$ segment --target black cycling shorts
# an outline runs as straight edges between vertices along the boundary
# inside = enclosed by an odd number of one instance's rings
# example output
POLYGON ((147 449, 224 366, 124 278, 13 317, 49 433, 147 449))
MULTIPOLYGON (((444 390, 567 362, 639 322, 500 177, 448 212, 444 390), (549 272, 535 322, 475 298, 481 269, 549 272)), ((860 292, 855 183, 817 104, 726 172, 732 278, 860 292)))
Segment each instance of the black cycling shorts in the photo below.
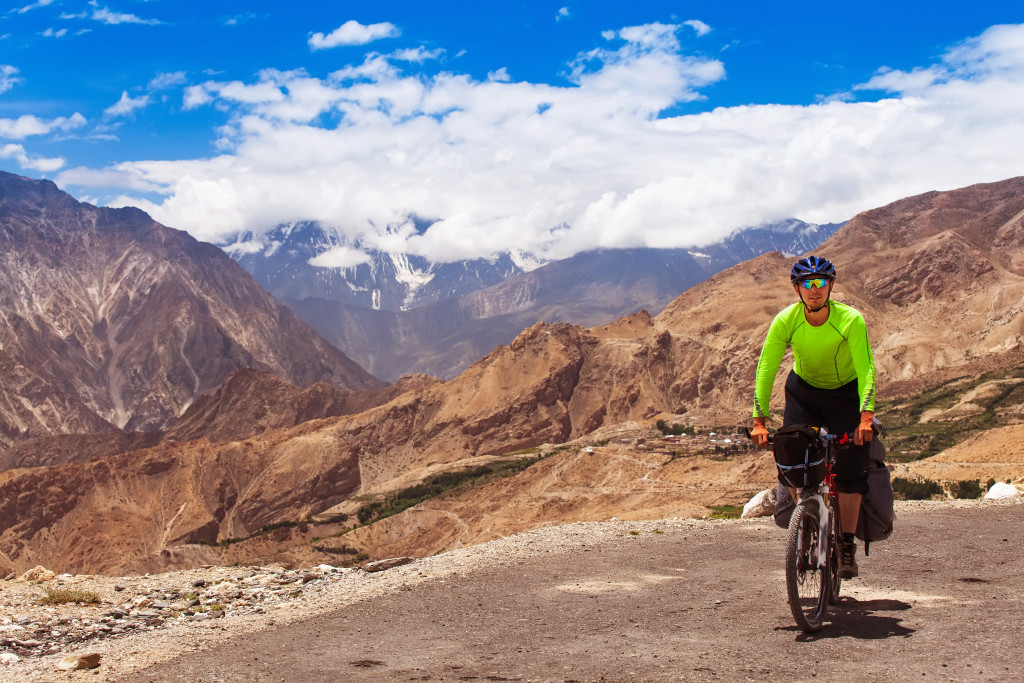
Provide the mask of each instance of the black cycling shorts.
MULTIPOLYGON (((836 389, 820 389, 811 385, 791 371, 785 383, 785 405, 783 425, 806 424, 817 427, 825 427, 832 434, 854 433, 860 423, 860 404, 857 380, 853 381, 836 389)), ((836 475, 836 490, 843 493, 866 493, 868 489, 867 482, 867 470, 869 462, 869 444, 858 446, 851 443, 849 447, 838 451, 834 471, 836 475)))

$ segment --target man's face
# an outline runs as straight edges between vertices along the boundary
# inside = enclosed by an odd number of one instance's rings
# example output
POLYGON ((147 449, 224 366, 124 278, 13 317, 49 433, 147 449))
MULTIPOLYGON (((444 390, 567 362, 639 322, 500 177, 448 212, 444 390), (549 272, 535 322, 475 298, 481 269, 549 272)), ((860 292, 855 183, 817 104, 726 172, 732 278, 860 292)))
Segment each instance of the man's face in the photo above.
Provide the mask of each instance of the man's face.
POLYGON ((824 305, 830 294, 833 284, 832 282, 824 278, 810 278, 793 285, 798 297, 801 297, 806 306, 811 309, 816 309, 824 305), (809 284, 810 288, 806 288, 809 284))

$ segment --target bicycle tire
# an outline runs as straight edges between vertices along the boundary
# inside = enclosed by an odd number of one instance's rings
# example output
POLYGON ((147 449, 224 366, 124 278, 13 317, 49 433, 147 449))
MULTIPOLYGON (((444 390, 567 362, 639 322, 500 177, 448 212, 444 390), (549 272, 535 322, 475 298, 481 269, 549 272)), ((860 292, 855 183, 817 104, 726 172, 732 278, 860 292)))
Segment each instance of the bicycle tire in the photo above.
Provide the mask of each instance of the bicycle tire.
POLYGON ((828 606, 829 598, 829 578, 828 563, 822 568, 817 567, 818 545, 821 540, 817 503, 813 501, 802 501, 795 509, 790 523, 786 549, 786 575, 788 600, 792 614, 799 628, 805 632, 811 633, 820 629, 828 606))
POLYGON ((840 558, 839 554, 840 522, 838 505, 835 497, 832 497, 829 504, 830 515, 829 532, 828 568, 829 582, 829 604, 836 605, 839 601, 842 580, 839 575, 840 558))

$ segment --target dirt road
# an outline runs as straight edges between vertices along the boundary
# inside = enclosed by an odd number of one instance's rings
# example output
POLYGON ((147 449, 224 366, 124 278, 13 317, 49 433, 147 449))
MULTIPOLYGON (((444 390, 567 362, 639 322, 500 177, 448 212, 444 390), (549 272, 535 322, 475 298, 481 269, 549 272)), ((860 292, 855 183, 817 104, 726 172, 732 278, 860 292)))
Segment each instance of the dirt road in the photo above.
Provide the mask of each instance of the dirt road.
POLYGON ((133 675, 124 681, 299 681, 508 680, 521 681, 952 680, 1024 680, 1024 604, 1024 554, 1021 550, 1024 504, 903 510, 893 539, 874 546, 868 559, 860 555, 862 577, 843 584, 843 599, 820 633, 808 636, 795 629, 785 600, 782 568, 783 531, 766 522, 738 523, 707 530, 675 530, 624 536, 606 543, 570 547, 530 559, 513 568, 484 568, 355 605, 311 619, 229 641, 208 651, 189 654, 133 675))

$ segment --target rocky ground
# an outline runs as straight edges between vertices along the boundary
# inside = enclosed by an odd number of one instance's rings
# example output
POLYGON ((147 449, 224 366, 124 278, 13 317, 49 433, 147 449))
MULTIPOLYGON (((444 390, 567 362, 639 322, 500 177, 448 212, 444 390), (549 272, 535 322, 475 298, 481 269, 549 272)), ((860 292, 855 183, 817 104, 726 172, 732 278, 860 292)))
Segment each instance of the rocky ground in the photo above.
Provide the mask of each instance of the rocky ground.
POLYGON ((429 558, 403 568, 410 558, 371 563, 361 568, 339 568, 326 565, 300 570, 279 566, 211 567, 154 575, 123 577, 56 575, 41 567, 0 583, 0 680, 53 680, 59 670, 77 665, 80 657, 99 653, 99 669, 107 678, 216 642, 224 637, 278 625, 392 591, 406 589, 419 582, 463 569, 479 551, 463 550, 442 558, 429 558), (45 603, 48 595, 82 600, 53 605, 45 603))
MULTIPOLYGON (((42 570, 0 583, 0 680, 28 681, 111 680, 134 676, 182 655, 197 665, 231 640, 247 634, 248 647, 292 624, 297 627, 311 619, 359 602, 372 612, 377 601, 452 589, 445 588, 491 572, 515 573, 515 567, 550 560, 552 569, 564 554, 596 558, 601 551, 626 543, 687 538, 712 545, 701 553, 715 558, 714 543, 725 543, 738 532, 742 538, 754 534, 762 545, 774 548, 771 523, 763 520, 721 521, 680 518, 645 522, 627 521, 579 523, 538 529, 493 542, 404 563, 379 564, 345 570, 324 565, 308 569, 290 569, 279 566, 249 567, 211 567, 157 575, 132 577, 56 576, 42 570), (77 591, 81 600, 100 599, 97 603, 42 604, 46 594, 59 595, 59 591, 77 591), (78 671, 61 670, 77 666, 94 668, 78 671), (598 551, 590 557, 579 552, 598 551)), ((937 511, 953 508, 980 511, 989 506, 1021 505, 1020 498, 1015 502, 963 501, 898 503, 899 517, 922 525, 947 524, 937 511)), ((273 663, 278 649, 268 645, 268 650, 246 658, 273 663)), ((958 544, 926 546, 928 552, 957 552, 958 544)), ((242 673, 231 662, 220 659, 223 674, 242 673)), ((886 552, 901 549, 890 541, 881 546, 883 564, 886 552)), ((975 567, 973 575, 958 580, 969 587, 969 579, 985 573, 975 567)), ((742 597, 715 600, 716 606, 742 597)), ((1004 536, 1012 530, 998 529, 1004 536)))

